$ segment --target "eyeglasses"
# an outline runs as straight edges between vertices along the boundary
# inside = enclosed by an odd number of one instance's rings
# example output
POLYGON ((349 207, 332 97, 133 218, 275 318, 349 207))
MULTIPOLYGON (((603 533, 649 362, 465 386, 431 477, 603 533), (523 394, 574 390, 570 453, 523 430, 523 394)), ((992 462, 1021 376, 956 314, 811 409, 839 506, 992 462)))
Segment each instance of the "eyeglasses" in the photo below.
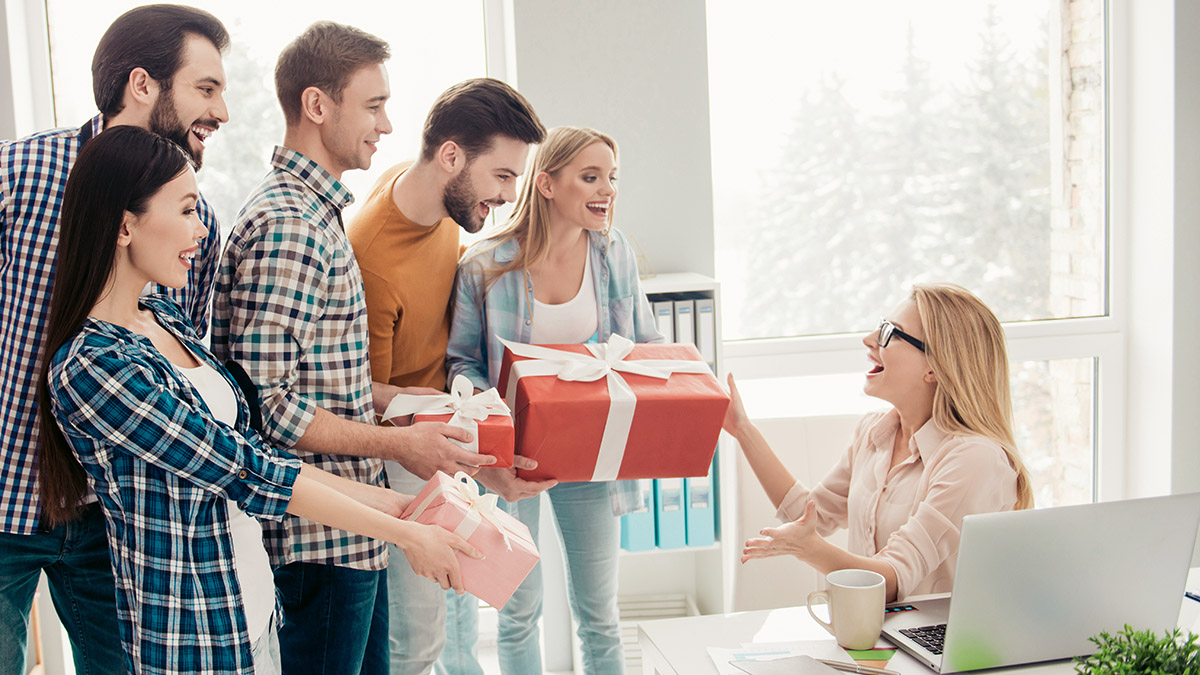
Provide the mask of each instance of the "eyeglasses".
POLYGON ((880 348, 884 348, 888 346, 893 336, 902 339, 917 348, 923 353, 926 351, 925 345, 922 341, 903 331, 887 319, 881 319, 878 329, 878 343, 880 348))

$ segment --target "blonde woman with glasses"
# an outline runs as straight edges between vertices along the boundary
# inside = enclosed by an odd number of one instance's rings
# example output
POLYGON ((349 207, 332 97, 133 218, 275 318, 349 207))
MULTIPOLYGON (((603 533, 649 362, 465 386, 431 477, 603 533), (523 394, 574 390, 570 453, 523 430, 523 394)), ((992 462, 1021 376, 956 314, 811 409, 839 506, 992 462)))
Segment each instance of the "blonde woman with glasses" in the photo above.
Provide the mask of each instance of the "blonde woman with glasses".
POLYGON ((791 554, 823 574, 850 567, 876 571, 884 577, 889 602, 919 594, 951 591, 962 518, 971 514, 1033 507, 1030 479, 1013 440, 1008 364, 1002 327, 992 311, 965 288, 951 284, 920 284, 863 340, 871 367, 863 391, 892 405, 890 411, 867 414, 858 424, 848 450, 820 483, 811 489, 794 479, 749 419, 731 375, 729 382, 733 399, 723 427, 737 439, 753 471, 786 525, 766 529, 746 542, 741 561, 791 554), (840 549, 823 538, 844 527, 849 529, 849 550, 840 549))

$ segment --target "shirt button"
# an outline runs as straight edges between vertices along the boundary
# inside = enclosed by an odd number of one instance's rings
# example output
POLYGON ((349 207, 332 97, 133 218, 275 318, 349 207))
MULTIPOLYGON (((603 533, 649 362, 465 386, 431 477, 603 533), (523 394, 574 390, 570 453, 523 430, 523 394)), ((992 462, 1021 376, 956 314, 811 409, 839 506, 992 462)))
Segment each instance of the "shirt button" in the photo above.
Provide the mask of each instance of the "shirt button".
POLYGON ((525 325, 531 325, 532 321, 526 318, 525 325))
POLYGON ((239 479, 243 479, 243 480, 247 478, 248 472, 244 469, 240 470, 239 469, 238 475, 237 473, 239 479))

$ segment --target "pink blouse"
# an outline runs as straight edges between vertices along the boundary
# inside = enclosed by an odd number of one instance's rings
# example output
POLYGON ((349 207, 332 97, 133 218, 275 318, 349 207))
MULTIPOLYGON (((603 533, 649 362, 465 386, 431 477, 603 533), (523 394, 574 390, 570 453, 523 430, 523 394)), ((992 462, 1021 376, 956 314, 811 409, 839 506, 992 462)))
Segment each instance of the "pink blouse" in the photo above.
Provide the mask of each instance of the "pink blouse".
POLYGON ((962 518, 970 514, 1011 510, 1015 507, 1017 475, 1001 445, 982 437, 945 434, 931 420, 914 433, 909 444, 914 454, 889 471, 895 437, 899 427, 899 415, 893 411, 865 415, 859 423, 848 451, 826 477, 811 491, 797 481, 784 497, 777 515, 787 522, 802 517, 807 500, 815 502, 817 531, 824 537, 841 528, 849 528, 849 552, 890 562, 898 576, 898 599, 918 594, 950 592, 953 582, 962 518))

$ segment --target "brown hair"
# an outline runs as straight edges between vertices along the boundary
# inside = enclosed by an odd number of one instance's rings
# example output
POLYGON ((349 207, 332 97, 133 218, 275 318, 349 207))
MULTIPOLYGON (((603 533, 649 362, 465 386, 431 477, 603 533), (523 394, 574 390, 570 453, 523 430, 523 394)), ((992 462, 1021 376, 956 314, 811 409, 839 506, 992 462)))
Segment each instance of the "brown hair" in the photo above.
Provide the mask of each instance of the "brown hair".
POLYGON ((490 78, 474 78, 454 85, 441 94, 430 109, 425 122, 422 136, 421 161, 432 160, 439 147, 447 141, 453 141, 465 151, 468 160, 490 149, 496 136, 504 136, 531 144, 542 142, 546 135, 546 130, 530 104, 520 93, 504 82, 490 78))
POLYGON ((131 72, 142 67, 165 91, 171 88, 173 77, 180 67, 186 39, 192 35, 203 37, 212 43, 221 53, 229 46, 229 35, 222 23, 212 14, 196 8, 176 5, 159 4, 138 7, 125 12, 110 25, 98 43, 91 66, 94 97, 98 109, 107 118, 122 112, 125 88, 131 72))
POLYGON ((283 49, 279 56, 275 70, 276 92, 288 126, 292 126, 299 122, 301 115, 301 95, 308 87, 316 87, 340 104, 343 92, 352 77, 360 68, 385 62, 390 58, 390 48, 385 41, 357 28, 329 21, 318 21, 310 26, 283 49))
MULTIPOLYGON (((615 159, 617 155, 616 141, 607 135, 589 128, 563 126, 552 129, 535 153, 531 169, 516 203, 513 214, 503 230, 487 238, 486 250, 491 250, 510 240, 516 239, 520 246, 520 253, 507 265, 486 270, 484 274, 484 287, 487 291, 497 279, 510 271, 527 270, 540 262, 550 251, 549 222, 549 201, 536 187, 537 177, 544 172, 552 176, 565 167, 586 148, 597 142, 603 143, 611 149, 615 159)), ((610 229, 614 210, 610 206, 608 217, 610 229)))
POLYGON ((945 433, 980 436, 992 440, 1002 447, 1017 475, 1017 509, 1033 508, 1034 500, 1029 473, 1018 453, 1012 430, 1013 417, 1010 390, 1008 361, 1003 330, 997 317, 982 301, 963 287, 949 283, 915 284, 912 294, 925 335, 926 357, 937 379, 933 403, 933 419, 937 427, 945 433))

